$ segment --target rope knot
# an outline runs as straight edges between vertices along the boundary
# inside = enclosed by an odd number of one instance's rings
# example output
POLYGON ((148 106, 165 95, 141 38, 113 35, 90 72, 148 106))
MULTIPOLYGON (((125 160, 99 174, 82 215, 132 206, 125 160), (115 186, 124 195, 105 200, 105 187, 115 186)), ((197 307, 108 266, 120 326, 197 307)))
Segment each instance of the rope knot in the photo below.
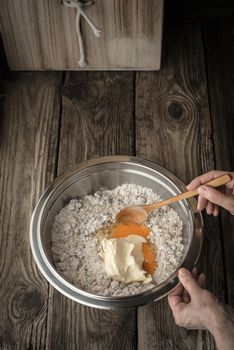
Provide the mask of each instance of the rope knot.
POLYGON ((87 1, 73 0, 63 0, 63 4, 68 7, 75 8, 77 9, 76 20, 76 31, 79 43, 80 55, 79 65, 81 68, 85 68, 87 64, 86 60, 85 59, 85 55, 84 44, 82 35, 81 30, 81 16, 84 16, 83 17, 89 25, 93 31, 96 37, 100 37, 101 33, 101 30, 97 28, 94 24, 87 16, 84 12, 82 8, 82 7, 86 7, 92 5, 94 2, 94 0, 87 1))

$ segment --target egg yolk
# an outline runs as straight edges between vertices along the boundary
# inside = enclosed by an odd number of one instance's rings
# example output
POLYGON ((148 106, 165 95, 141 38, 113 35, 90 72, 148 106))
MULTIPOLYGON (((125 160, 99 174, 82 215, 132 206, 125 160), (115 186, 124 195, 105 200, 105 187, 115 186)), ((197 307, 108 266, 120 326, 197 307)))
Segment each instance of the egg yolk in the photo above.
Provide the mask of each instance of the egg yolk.
MULTIPOLYGON (((144 237, 146 240, 150 233, 150 228, 144 225, 140 225, 135 223, 128 222, 130 223, 124 224, 120 224, 112 228, 110 234, 109 233, 109 238, 122 238, 126 237, 130 235, 138 235, 144 237)), ((151 246, 149 241, 145 243, 142 243, 142 248, 144 256, 144 259, 142 267, 148 273, 152 275, 155 271, 157 267, 155 259, 156 255, 152 247, 151 246)))

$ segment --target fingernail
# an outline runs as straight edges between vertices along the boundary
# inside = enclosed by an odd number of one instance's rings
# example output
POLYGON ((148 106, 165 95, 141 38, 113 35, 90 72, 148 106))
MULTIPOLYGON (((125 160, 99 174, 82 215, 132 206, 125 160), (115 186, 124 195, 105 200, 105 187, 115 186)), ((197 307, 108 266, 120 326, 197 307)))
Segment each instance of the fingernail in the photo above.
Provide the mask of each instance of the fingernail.
POLYGON ((198 193, 202 195, 203 193, 203 195, 206 194, 207 190, 208 189, 204 186, 202 186, 198 188, 198 193))
POLYGON ((179 277, 183 277, 181 278, 188 276, 189 272, 184 268, 181 268, 179 271, 179 277))
POLYGON ((191 185, 189 184, 185 187, 189 190, 191 189, 191 185))

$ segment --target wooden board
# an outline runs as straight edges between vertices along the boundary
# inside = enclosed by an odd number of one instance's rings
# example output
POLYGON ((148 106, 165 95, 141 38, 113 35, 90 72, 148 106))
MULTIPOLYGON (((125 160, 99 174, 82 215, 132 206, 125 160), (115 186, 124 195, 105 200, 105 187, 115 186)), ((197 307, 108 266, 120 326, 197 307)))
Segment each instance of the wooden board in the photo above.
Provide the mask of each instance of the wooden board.
MULTIPOLYGON (((62 102, 60 97, 63 73, 14 73, 4 82, 0 100, 0 305, 1 312, 0 327, 0 348, 5 350, 38 349, 152 349, 173 350, 214 349, 214 339, 205 332, 188 331, 175 326, 166 299, 141 308, 137 312, 129 310, 123 312, 92 309, 70 301, 52 288, 38 271, 29 248, 28 228, 32 210, 39 196, 45 187, 54 177, 84 159, 111 154, 135 154, 155 161, 171 170, 187 183, 196 175, 215 167, 233 170, 234 148, 232 133, 233 127, 233 21, 206 21, 203 27, 205 50, 202 45, 199 21, 170 20, 166 25, 166 38, 162 71, 137 73, 129 72, 98 72, 66 73, 62 102), (208 83, 205 72, 204 50, 206 54, 208 83), (210 111, 208 105, 207 89, 210 97, 210 111)), ((205 218, 205 239, 200 267, 208 274, 207 287, 223 300, 226 291, 230 305, 234 305, 233 260, 233 217, 223 214, 221 223, 217 218, 205 218), (223 257, 226 265, 226 276, 223 267, 223 257), (221 226, 223 235, 220 245, 221 226)))
POLYGON ((233 0, 189 0, 191 1, 183 0, 176 0, 178 1, 170 0, 165 1, 165 11, 168 17, 170 16, 174 17, 187 18, 233 18, 234 14, 234 5, 233 0))
MULTIPOLYGON (((211 20, 204 23, 204 35, 208 66, 208 78, 211 106, 211 110, 213 129, 213 135, 215 151, 216 168, 229 171, 234 170, 234 120, 233 116, 234 106, 234 97, 233 99, 234 83, 233 67, 234 57, 234 25, 233 20, 217 21, 219 20, 211 20)), ((234 277, 233 273, 234 261, 234 234, 234 217, 230 215, 227 211, 222 210, 222 233, 224 254, 226 270, 226 279, 227 297, 230 304, 234 307, 234 277)))
POLYGON ((60 137, 61 141, 58 170, 60 173, 80 161, 106 155, 132 155, 134 151, 134 117, 133 113, 134 109, 134 73, 130 72, 115 73, 103 72, 66 73, 66 80, 63 89, 63 111, 60 137))
MULTIPOLYGON (((59 151, 59 165, 58 170, 59 174, 76 163, 86 159, 100 156, 118 154, 132 154, 134 147, 134 118, 133 114, 134 74, 130 72, 120 73, 84 72, 80 73, 67 73, 62 92, 63 96, 61 128, 59 151)), ((136 310, 116 311, 107 311, 83 306, 70 300, 55 290, 51 294, 52 302, 48 311, 51 322, 50 327, 50 348, 56 349, 59 343, 59 349, 135 349, 137 336, 136 319, 136 310)))
POLYGON ((0 196, 1 200, 0 213, 0 306, 1 313, 0 324, 0 349, 39 349, 42 344, 46 344, 47 321, 48 293, 48 284, 39 272, 32 256, 29 243, 29 224, 32 211, 41 193, 47 184, 53 179, 56 167, 56 156, 58 139, 59 117, 59 111, 60 107, 58 89, 61 83, 61 73, 43 73, 35 74, 24 73, 14 76, 4 83, 5 92, 4 109, 1 113, 0 128, 0 196))
MULTIPOLYGON (((95 37, 92 31, 86 22, 82 19, 82 28, 88 65, 86 69, 104 70, 125 69, 155 70, 160 69, 162 32, 163 0, 96 0, 94 5, 83 9, 94 23, 103 31, 100 38, 95 37)), ((31 0, 10 0, 2 0, 0 13, 2 34, 10 69, 64 69, 80 70, 78 63, 80 54, 75 26, 76 9, 65 7, 60 0, 43 0, 39 1, 31 0)))
MULTIPOLYGON (((206 76, 204 67, 204 56, 199 21, 185 21, 176 20, 165 23, 165 35, 167 39, 164 46, 163 57, 164 64, 160 72, 148 73, 149 72, 136 73, 136 155, 150 159, 167 168, 187 183, 195 176, 214 168, 214 161, 211 123, 208 102, 206 76)), ((187 331, 176 326, 166 299, 154 303, 138 309, 138 349, 177 349, 181 350, 202 348, 214 350, 215 346, 212 338, 209 334, 193 331, 187 331)), ((208 287, 219 297, 223 298, 221 276, 223 275, 222 256, 217 219, 215 220, 217 229, 211 229, 214 220, 207 222, 205 232, 204 252, 207 254, 202 256, 202 268, 208 277, 208 287)))

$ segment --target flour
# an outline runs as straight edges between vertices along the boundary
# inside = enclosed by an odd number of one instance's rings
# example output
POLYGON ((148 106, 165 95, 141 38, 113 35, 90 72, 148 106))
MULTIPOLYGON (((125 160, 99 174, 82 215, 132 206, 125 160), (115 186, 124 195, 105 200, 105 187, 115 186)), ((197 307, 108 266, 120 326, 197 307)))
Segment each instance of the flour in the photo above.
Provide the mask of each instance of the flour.
POLYGON ((166 206, 154 211, 148 218, 145 224, 151 228, 150 241, 155 244, 157 251, 157 269, 150 284, 144 285, 140 282, 125 283, 112 280, 106 275, 103 262, 100 256, 101 249, 101 245, 96 232, 103 226, 114 222, 117 213, 125 207, 135 204, 148 204, 162 200, 151 189, 132 184, 124 184, 111 191, 105 188, 101 189, 92 195, 88 195, 83 198, 73 199, 61 210, 55 218, 52 230, 52 248, 55 264, 58 271, 66 280, 79 288, 91 293, 107 296, 120 296, 137 294, 152 288, 164 281, 175 271, 181 260, 184 247, 183 242, 183 225, 179 216, 175 210, 166 206))

